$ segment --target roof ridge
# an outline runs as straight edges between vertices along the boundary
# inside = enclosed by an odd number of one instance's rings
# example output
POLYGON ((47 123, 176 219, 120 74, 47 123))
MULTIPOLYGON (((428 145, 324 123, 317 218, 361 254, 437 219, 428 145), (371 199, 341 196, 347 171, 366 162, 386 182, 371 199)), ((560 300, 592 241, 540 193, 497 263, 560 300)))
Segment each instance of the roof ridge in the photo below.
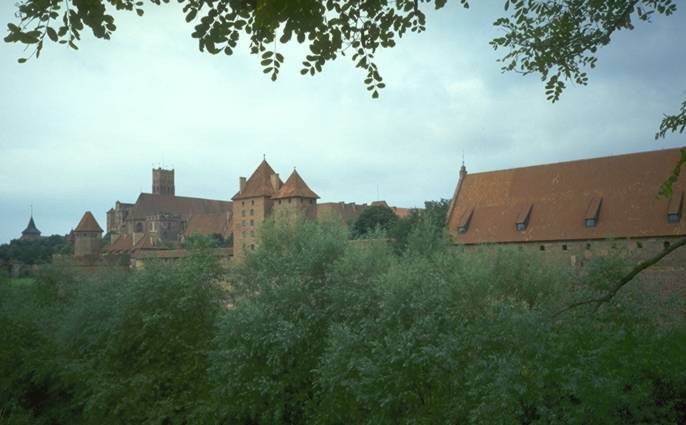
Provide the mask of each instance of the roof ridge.
POLYGON ((86 211, 74 231, 85 232, 103 232, 102 228, 99 225, 93 215, 90 211, 86 211))
POLYGON ((668 148, 633 152, 615 155, 609 155, 596 157, 584 158, 572 160, 554 162, 542 164, 538 164, 507 168, 485 171, 471 172, 466 175, 469 176, 479 175, 492 173, 512 171, 533 168, 545 167, 572 164, 597 160, 635 156, 649 154, 656 154, 662 152, 674 150, 674 151, 678 151, 682 149, 680 146, 675 148, 668 148))
POLYGON ((320 197, 313 191, 312 191, 304 180, 295 169, 294 169, 284 185, 280 189, 273 197, 275 199, 282 198, 295 197, 312 198, 317 199, 320 197))

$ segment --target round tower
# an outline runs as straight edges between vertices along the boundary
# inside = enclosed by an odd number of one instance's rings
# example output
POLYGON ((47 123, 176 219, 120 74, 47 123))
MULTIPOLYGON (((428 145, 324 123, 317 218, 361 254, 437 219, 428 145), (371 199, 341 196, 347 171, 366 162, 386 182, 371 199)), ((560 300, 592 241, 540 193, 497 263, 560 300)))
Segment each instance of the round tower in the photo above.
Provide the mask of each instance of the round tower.
POLYGON ((83 216, 79 223, 73 232, 74 240, 74 256, 79 257, 96 256, 100 254, 101 240, 103 231, 90 211, 87 211, 83 216))

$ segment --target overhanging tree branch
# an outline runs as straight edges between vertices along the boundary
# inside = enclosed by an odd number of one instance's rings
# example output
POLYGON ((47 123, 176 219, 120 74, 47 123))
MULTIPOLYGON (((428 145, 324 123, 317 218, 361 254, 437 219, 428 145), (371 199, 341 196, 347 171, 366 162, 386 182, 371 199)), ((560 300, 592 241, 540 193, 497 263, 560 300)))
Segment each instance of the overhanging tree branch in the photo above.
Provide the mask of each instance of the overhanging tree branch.
POLYGON ((606 303, 612 300, 615 296, 624 286, 630 282, 640 273, 644 270, 654 265, 671 253, 682 246, 686 245, 686 238, 683 238, 666 248, 657 255, 640 263, 636 266, 626 275, 615 284, 604 296, 573 303, 555 313, 552 317, 556 318, 565 312, 578 307, 591 304, 595 304, 594 312, 598 310, 602 304, 606 303))

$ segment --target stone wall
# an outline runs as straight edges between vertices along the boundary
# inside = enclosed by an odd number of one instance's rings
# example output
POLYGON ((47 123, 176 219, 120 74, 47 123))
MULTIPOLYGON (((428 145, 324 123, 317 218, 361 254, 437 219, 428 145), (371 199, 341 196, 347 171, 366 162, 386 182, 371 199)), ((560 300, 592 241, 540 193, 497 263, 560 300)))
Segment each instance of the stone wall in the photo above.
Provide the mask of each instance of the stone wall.
MULTIPOLYGON (((599 258, 615 255, 623 258, 631 264, 638 264, 642 261, 652 258, 670 245, 682 238, 676 237, 662 237, 660 238, 650 238, 607 240, 567 241, 500 244, 499 246, 510 246, 523 251, 550 264, 581 271, 595 258, 599 258)), ((686 294, 686 247, 681 247, 668 255, 655 265, 644 271, 638 276, 638 280, 647 285, 656 285, 662 292, 686 294)), ((456 249, 463 249, 467 252, 483 249, 489 249, 489 245, 456 245, 456 249)))

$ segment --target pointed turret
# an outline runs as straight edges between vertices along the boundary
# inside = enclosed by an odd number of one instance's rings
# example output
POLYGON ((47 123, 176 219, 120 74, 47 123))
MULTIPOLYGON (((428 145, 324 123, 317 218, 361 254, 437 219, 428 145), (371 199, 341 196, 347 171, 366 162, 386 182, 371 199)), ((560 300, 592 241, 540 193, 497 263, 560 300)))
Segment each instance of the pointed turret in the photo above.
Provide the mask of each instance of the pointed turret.
POLYGON ((34 221, 33 217, 31 214, 29 222, 26 228, 22 233, 21 240, 37 240, 41 238, 41 232, 37 228, 34 221))
POLYGON ((74 238, 74 253, 75 257, 96 256, 100 254, 100 244, 103 230, 99 225, 90 211, 87 211, 83 216, 79 223, 73 232, 74 238))
POLYGON ((247 181, 244 177, 240 177, 240 190, 231 200, 236 200, 258 197, 271 197, 277 192, 283 184, 278 175, 271 167, 266 160, 263 160, 247 181))
POLYGON ((296 197, 308 199, 319 199, 319 197, 316 193, 312 191, 298 173, 295 169, 281 188, 276 195, 273 196, 274 199, 295 198, 296 197))
POLYGON ((298 216, 301 216, 312 219, 316 218, 316 201, 319 197, 316 193, 311 190, 295 169, 294 169, 284 185, 280 189, 272 198, 274 201, 275 219, 289 221, 298 216))

